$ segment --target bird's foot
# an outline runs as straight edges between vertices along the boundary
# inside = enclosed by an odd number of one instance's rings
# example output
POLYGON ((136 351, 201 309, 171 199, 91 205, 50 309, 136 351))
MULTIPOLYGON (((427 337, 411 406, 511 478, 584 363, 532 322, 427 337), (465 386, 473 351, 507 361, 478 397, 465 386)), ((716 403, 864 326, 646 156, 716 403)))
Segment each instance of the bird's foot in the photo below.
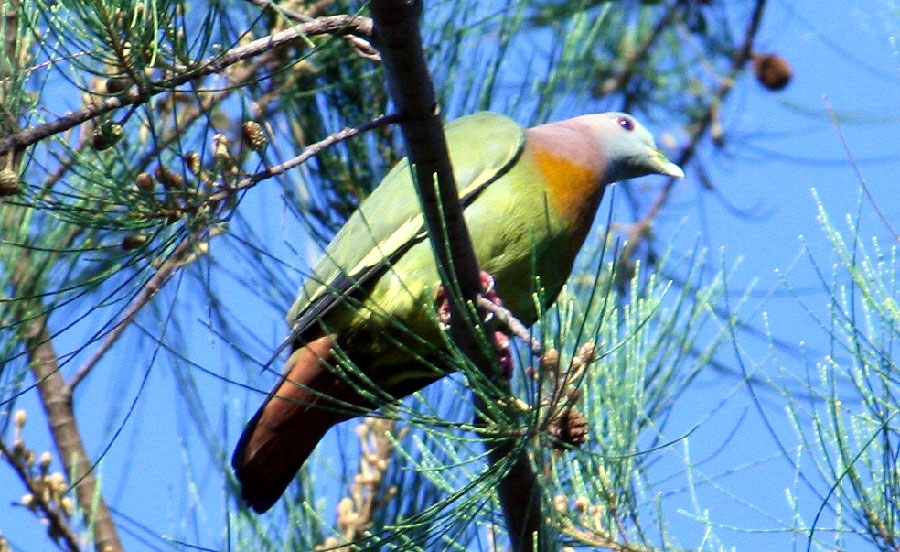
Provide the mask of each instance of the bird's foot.
MULTIPOLYGON (((508 336, 504 333, 500 331, 494 331, 494 339, 497 347, 498 363, 502 373, 507 380, 511 379, 513 371, 513 366, 510 348, 510 341, 508 336)), ((503 302, 496 292, 494 279, 490 274, 485 271, 480 271, 479 274, 483 291, 482 296, 489 301, 499 307, 503 307, 503 302)), ((488 314, 489 319, 492 315, 488 314)))
POLYGON ((509 343, 509 337, 504 333, 500 331, 494 331, 494 338, 497 348, 498 362, 502 375, 508 380, 512 379, 513 370, 513 366, 509 343))
MULTIPOLYGON (((494 336, 497 352, 499 367, 505 378, 509 380, 512 376, 513 366, 509 343, 509 337, 501 331, 495 331, 494 336)), ((479 276, 481 281, 482 295, 485 299, 498 306, 502 306, 502 301, 496 292, 494 279, 488 272, 480 271, 479 276)), ((444 325, 449 325, 451 314, 450 302, 442 285, 436 296, 437 316, 440 323, 444 325)), ((493 315, 488 313, 488 319, 493 315)))

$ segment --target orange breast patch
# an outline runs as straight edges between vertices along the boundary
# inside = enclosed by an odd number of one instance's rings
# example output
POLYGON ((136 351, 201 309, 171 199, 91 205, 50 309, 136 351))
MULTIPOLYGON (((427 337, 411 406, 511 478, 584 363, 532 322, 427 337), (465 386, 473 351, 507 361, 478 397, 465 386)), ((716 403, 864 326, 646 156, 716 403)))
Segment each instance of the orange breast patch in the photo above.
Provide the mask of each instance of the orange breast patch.
POLYGON ((599 192, 603 187, 597 184, 600 177, 593 168, 559 156, 545 148, 531 143, 529 149, 548 185, 548 200, 552 208, 570 223, 575 224, 588 212, 592 215, 596 207, 599 192))

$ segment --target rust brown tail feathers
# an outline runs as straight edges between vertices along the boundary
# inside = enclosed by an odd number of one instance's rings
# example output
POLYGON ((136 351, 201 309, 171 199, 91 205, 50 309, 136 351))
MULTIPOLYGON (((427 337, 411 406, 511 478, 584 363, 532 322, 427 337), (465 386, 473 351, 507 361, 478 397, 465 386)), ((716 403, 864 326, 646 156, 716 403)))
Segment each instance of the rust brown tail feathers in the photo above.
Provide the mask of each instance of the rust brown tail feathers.
POLYGON ((255 512, 266 512, 279 498, 319 441, 332 426, 357 414, 340 407, 342 401, 356 402, 356 395, 350 385, 326 367, 332 356, 333 341, 328 335, 311 341, 294 355, 296 359, 287 374, 246 426, 232 457, 231 464, 240 483, 242 497, 255 512), (327 397, 334 397, 338 402, 330 401, 327 397))

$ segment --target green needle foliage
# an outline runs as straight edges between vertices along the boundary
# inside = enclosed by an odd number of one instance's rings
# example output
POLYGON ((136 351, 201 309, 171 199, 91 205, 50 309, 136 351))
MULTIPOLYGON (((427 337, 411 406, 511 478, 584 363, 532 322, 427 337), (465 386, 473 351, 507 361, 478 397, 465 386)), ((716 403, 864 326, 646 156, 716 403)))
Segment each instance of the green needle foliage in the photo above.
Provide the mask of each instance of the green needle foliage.
MULTIPOLYGON (((689 434, 669 435, 665 418, 683 391, 727 339, 726 327, 706 305, 716 303, 723 292, 723 278, 702 284, 701 257, 663 258, 662 266, 682 265, 691 284, 678 289, 638 266, 623 297, 615 289, 615 265, 602 263, 601 251, 587 252, 586 264, 603 267, 596 275, 565 292, 543 317, 539 328, 548 351, 539 359, 522 350, 515 379, 521 383, 518 400, 512 397, 490 404, 488 432, 521 436, 519 446, 528 450, 543 487, 549 525, 564 545, 654 551, 658 542, 671 542, 664 516, 666 500, 660 493, 691 485, 689 481, 660 483, 650 467, 671 456, 670 448, 689 434), (573 441, 566 432, 573 424, 575 431, 585 432, 573 441), (695 353, 698 339, 706 344, 699 354, 695 353), (518 418, 520 425, 501 425, 518 418)), ((301 549, 323 544, 365 550, 387 549, 420 550, 464 549, 489 534, 501 541, 505 533, 494 488, 506 465, 486 463, 471 407, 471 392, 496 399, 496 389, 464 363, 460 366, 466 378, 453 377, 440 381, 398 407, 382 410, 382 418, 370 418, 357 428, 359 441, 366 443, 372 427, 390 427, 384 442, 390 443, 391 455, 379 455, 380 448, 363 446, 362 458, 351 457, 360 467, 350 489, 378 473, 363 502, 353 490, 341 503, 348 511, 343 528, 340 504, 336 530, 319 512, 329 497, 314 494, 316 469, 305 474, 303 485, 291 490, 283 505, 287 523, 261 527, 252 515, 235 519, 235 526, 249 531, 247 547, 263 539, 276 549, 301 543, 301 549), (364 531, 346 531, 361 503, 377 506, 364 531)))
MULTIPOLYGON (((53 440, 84 443, 90 474, 60 446, 55 455, 71 485, 97 478, 97 490, 57 516, 92 546, 105 536, 91 516, 107 508, 128 549, 197 547, 221 550, 498 550, 506 546, 507 536, 496 488, 509 465, 489 462, 483 448, 509 442, 526 453, 541 484, 546 525, 554 546, 625 551, 724 549, 700 495, 725 476, 702 476, 688 453, 693 432, 715 424, 715 413, 686 428, 672 423, 673 413, 700 378, 723 363, 721 351, 742 319, 724 273, 709 269, 699 247, 687 255, 657 245, 649 229, 668 197, 620 183, 631 213, 603 216, 565 291, 531 330, 544 352, 538 359, 522 340, 514 340, 513 396, 505 396, 448 341, 452 374, 399 404, 368 382, 359 383, 383 407, 369 418, 335 428, 268 518, 251 515, 242 504, 227 460, 242 422, 275 382, 286 355, 274 353, 289 331, 282 318, 323 247, 403 153, 397 128, 386 124, 348 138, 337 134, 392 112, 365 25, 365 1, 1 0, 3 51, 0 55, 0 140, 28 135, 27 145, 9 148, 0 159, 0 440, 11 445, 0 465, 21 488, 2 498, 23 503, 36 528, 55 512, 19 499, 34 481, 33 438, 53 448, 45 434, 22 441, 11 421, 15 409, 47 404, 48 384, 59 379, 76 429, 57 435, 60 418, 48 420, 53 440), (322 32, 314 24, 344 15, 338 30, 322 32), (610 221, 630 236, 626 247, 616 243, 610 221), (477 413, 473 393, 487 405, 477 413)), ((686 137, 680 161, 689 162, 745 68, 763 2, 609 2, 444 0, 425 3, 424 44, 443 113, 448 120, 482 109, 505 113, 526 126, 590 111, 628 110, 686 137)), ((787 523, 785 531, 812 535, 815 546, 851 548, 860 539, 896 551, 897 495, 893 346, 897 317, 894 252, 846 244, 825 224, 841 264, 824 282, 833 293, 832 316, 820 322, 835 352, 804 381, 809 397, 787 396, 801 442, 795 460, 802 499, 818 498, 823 517, 787 523), (841 536, 835 542, 819 534, 826 521, 841 536)), ((350 379, 362 380, 360 369, 345 361, 341 367, 350 379)))
POLYGON ((875 239, 865 244, 860 233, 860 217, 846 219, 847 229, 842 232, 829 217, 816 193, 820 224, 836 259, 831 266, 806 253, 831 298, 826 317, 815 316, 815 324, 830 339, 829 355, 820 361, 809 364, 804 384, 809 388, 807 398, 790 397, 788 408, 802 447, 794 459, 802 475, 793 501, 812 501, 817 507, 814 517, 803 517, 800 529, 811 542, 824 544, 835 550, 854 550, 861 546, 873 550, 896 550, 898 546, 898 527, 900 470, 897 457, 900 443, 897 362, 898 328, 900 324, 900 311, 897 306, 898 282, 898 261, 897 244, 884 245, 875 239))

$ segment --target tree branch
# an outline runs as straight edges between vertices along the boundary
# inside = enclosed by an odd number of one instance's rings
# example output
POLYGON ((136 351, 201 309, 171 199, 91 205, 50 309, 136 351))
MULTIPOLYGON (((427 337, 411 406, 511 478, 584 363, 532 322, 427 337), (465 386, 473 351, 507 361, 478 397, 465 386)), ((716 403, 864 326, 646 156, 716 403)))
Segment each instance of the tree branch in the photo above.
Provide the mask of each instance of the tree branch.
MULTIPOLYGON (((323 10, 324 6, 319 2, 308 8, 303 12, 298 11, 284 6, 275 4, 272 0, 247 0, 253 4, 259 6, 265 9, 269 9, 285 17, 296 21, 307 22, 314 20, 323 10)), ((362 57, 373 61, 381 61, 377 51, 373 48, 369 41, 354 34, 346 34, 341 37, 362 57)), ((329 3, 333 3, 333 0, 328 0, 329 3)))
MULTIPOLYGON (((733 88, 738 76, 752 57, 754 41, 759 29, 767 0, 757 0, 754 10, 745 32, 744 39, 740 47, 736 49, 732 57, 732 67, 727 78, 723 79, 721 83, 714 93, 709 107, 702 117, 696 124, 688 144, 682 151, 678 158, 677 164, 682 167, 686 166, 694 156, 700 141, 709 129, 716 115, 718 108, 733 88)), ((677 179, 670 178, 644 217, 642 222, 650 222, 655 219, 661 209, 667 202, 672 189, 677 179)))
POLYGON ((224 199, 234 192, 252 187, 261 181, 280 175, 292 168, 299 166, 320 153, 325 149, 349 138, 386 125, 400 121, 401 117, 395 114, 388 114, 353 127, 349 127, 328 136, 319 141, 305 147, 300 154, 278 165, 267 168, 241 180, 234 186, 211 195, 207 200, 212 201, 224 199))
POLYGON ((220 71, 233 64, 253 57, 271 49, 288 45, 305 39, 309 36, 328 34, 339 36, 350 34, 365 36, 371 35, 372 21, 363 17, 341 15, 320 17, 286 30, 253 41, 243 46, 229 50, 218 56, 202 61, 195 68, 159 83, 150 83, 150 87, 141 87, 104 100, 79 111, 68 113, 53 121, 41 125, 30 127, 0 140, 0 155, 12 150, 20 150, 50 136, 63 132, 92 119, 125 106, 143 104, 156 94, 169 91, 177 86, 220 71))
POLYGON ((80 510, 85 517, 87 526, 92 527, 96 552, 119 552, 123 550, 114 522, 101 494, 77 425, 73 407, 71 389, 61 373, 56 352, 50 340, 51 336, 47 326, 48 313, 44 313, 30 323, 25 338, 31 366, 38 385, 39 394, 49 422, 50 431, 66 472, 75 488, 80 510))
MULTIPOLYGON (((759 29, 767 0, 757 0, 745 31, 743 40, 740 47, 736 48, 732 56, 731 68, 726 78, 720 79, 720 83, 714 92, 707 109, 695 123, 688 143, 682 150, 675 163, 684 168, 693 159, 701 141, 716 121, 719 109, 733 88, 739 75, 752 58, 754 41, 759 29)), ((640 243, 649 238, 652 224, 668 201, 677 179, 669 178, 649 208, 639 221, 634 224, 629 235, 629 246, 619 257, 626 267, 632 264, 631 255, 640 243)))
POLYGON ((147 281, 126 309, 121 319, 107 334, 100 346, 78 370, 70 381, 69 386, 72 392, 122 335, 127 327, 134 319, 140 310, 149 303, 177 270, 192 260, 191 256, 199 244, 206 242, 215 235, 216 231, 211 231, 199 236, 193 234, 189 235, 176 247, 172 253, 147 281))
POLYGON ((502 306, 496 304, 483 296, 479 295, 477 299, 477 303, 478 307, 496 316, 497 321, 504 326, 516 337, 528 344, 530 350, 534 355, 538 356, 542 355, 543 351, 541 343, 532 337, 527 327, 508 309, 502 306))
MULTIPOLYGON (((19 320, 27 320, 24 331, 16 337, 25 343, 29 364, 37 384, 41 403, 46 413, 49 429, 65 471, 75 489, 79 507, 94 538, 95 548, 98 552, 120 552, 122 548, 115 525, 99 489, 75 419, 71 388, 66 382, 60 370, 58 359, 47 324, 49 314, 45 306, 37 300, 22 299, 14 316, 19 320), (28 313, 41 313, 35 316, 28 313)), ((11 273, 12 297, 34 297, 38 295, 33 289, 41 280, 39 273, 45 266, 35 262, 26 250, 11 273)), ((20 222, 21 210, 11 209, 5 213, 0 229, 8 231, 20 222)), ((74 239, 78 232, 73 232, 66 239, 74 239)))
MULTIPOLYGON (((25 299, 18 305, 13 314, 19 320, 29 320, 16 338, 25 342, 29 364, 38 386, 41 402, 46 412, 49 428, 66 473, 72 482, 76 482, 76 492, 80 509, 93 538, 97 552, 120 552, 122 548, 115 525, 99 490, 75 420, 71 398, 71 391, 60 371, 58 360, 47 325, 49 315, 44 305, 39 300, 25 299), (30 313, 41 313, 30 319, 30 313)), ((12 297, 36 297, 32 289, 40 284, 39 273, 47 267, 34 261, 29 249, 23 249, 23 253, 10 273, 9 283, 12 290, 12 297)), ((22 209, 11 205, 4 205, 3 216, 0 220, 0 230, 6 235, 13 235, 27 219, 22 209)), ((30 47, 30 41, 23 39, 14 26, 6 30, 7 41, 14 36, 14 41, 6 43, 6 62, 18 70, 18 49, 30 47)), ((81 549, 76 537, 58 526, 46 510, 49 523, 54 523, 53 527, 60 530, 57 534, 64 537, 69 548, 73 550, 81 549)), ((1 153, 13 152, 8 168, 18 171, 20 148, 6 147, 1 153)), ((16 136, 28 135, 29 128, 2 140, 0 144, 16 144, 16 136)), ((5 15, 11 15, 9 9, 18 8, 18 2, 4 2, 0 8, 5 15)), ((19 113, 14 115, 10 121, 17 121, 19 113)))
POLYGON ((679 4, 674 4, 667 8, 663 16, 657 22, 653 30, 640 45, 625 61, 620 71, 615 75, 606 80, 602 85, 600 95, 606 95, 618 90, 624 89, 625 86, 637 71, 640 64, 646 60, 651 48, 662 35, 664 30, 670 25, 677 12, 677 8, 679 4))
MULTIPOLYGON (((419 25, 422 8, 422 0, 372 0, 370 8, 375 28, 373 40, 380 53, 387 76, 390 96, 403 118, 401 128, 408 156, 415 173, 415 181, 436 260, 451 309, 451 335, 469 359, 499 386, 503 394, 512 395, 506 379, 493 377, 496 371, 494 360, 484 351, 490 347, 479 346, 485 338, 478 333, 479 321, 471 316, 469 306, 474 306, 482 287, 477 262, 463 215, 449 158, 438 105, 435 100, 433 85, 424 56, 419 25)), ((494 464, 509 463, 509 469, 501 478, 498 489, 514 551, 521 552, 533 550, 534 534, 541 540, 541 492, 525 451, 515 453, 517 439, 509 438, 499 442, 487 442, 489 460, 494 464)), ((487 412, 483 398, 476 394, 476 410, 487 412)), ((493 335, 491 320, 484 327, 488 336, 493 335)))
POLYGON ((9 449, 1 439, 0 442, 0 456, 5 457, 24 484, 33 498, 34 504, 44 516, 49 526, 50 534, 62 538, 67 549, 71 552, 81 552, 81 547, 79 541, 66 520, 61 514, 58 508, 52 507, 44 497, 42 490, 36 486, 25 465, 16 457, 15 452, 9 449))

